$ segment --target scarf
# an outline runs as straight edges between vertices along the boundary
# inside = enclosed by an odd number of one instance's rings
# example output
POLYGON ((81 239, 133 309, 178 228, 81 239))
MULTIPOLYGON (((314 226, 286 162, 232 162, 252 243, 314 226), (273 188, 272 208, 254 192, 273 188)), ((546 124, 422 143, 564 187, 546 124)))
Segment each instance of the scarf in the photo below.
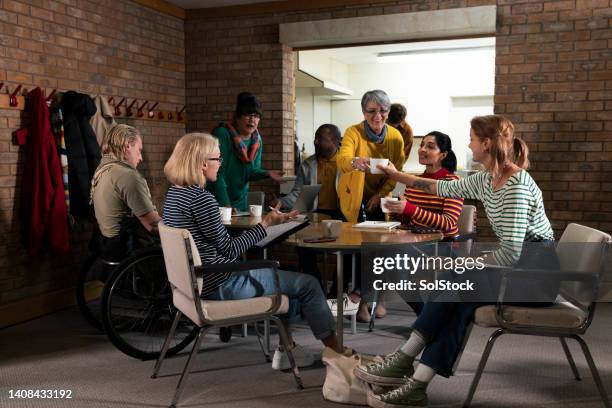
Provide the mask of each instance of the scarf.
POLYGON ((376 143, 381 143, 384 141, 387 131, 387 127, 385 124, 381 133, 377 135, 370 127, 367 122, 368 121, 364 121, 364 125, 367 138, 372 141, 376 143))
POLYGON ((234 150, 238 158, 244 163, 250 163, 254 161, 258 150, 260 146, 260 135, 257 129, 251 134, 251 143, 250 148, 247 152, 247 148, 242 138, 231 124, 227 123, 223 125, 228 129, 233 141, 234 150))

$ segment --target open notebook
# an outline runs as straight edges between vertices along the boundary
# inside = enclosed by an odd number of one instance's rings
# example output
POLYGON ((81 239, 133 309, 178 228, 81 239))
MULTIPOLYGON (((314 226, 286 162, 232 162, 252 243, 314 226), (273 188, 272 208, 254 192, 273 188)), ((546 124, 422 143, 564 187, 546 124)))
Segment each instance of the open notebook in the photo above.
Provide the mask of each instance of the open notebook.
POLYGON ((401 222, 393 221, 389 222, 383 221, 365 221, 360 223, 353 225, 353 228, 376 229, 386 229, 388 230, 396 228, 397 226, 401 225, 401 222))

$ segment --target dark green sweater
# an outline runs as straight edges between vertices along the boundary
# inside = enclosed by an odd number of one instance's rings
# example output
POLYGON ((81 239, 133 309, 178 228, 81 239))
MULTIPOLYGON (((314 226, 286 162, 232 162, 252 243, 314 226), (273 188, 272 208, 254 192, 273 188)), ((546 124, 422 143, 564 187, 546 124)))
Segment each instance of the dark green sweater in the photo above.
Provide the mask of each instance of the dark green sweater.
MULTIPOLYGON (((250 163, 243 163, 237 156, 233 145, 233 141, 229 132, 225 127, 219 126, 212 133, 219 141, 220 150, 223 161, 222 165, 219 170, 216 182, 207 182, 206 187, 216 198, 220 206, 225 207, 233 207, 241 211, 248 211, 248 204, 247 197, 249 190, 249 181, 255 181, 268 177, 268 172, 261 168, 261 158, 263 146, 263 141, 260 141, 260 145, 254 161, 250 163)), ((248 149, 251 143, 250 139, 244 141, 248 149)))

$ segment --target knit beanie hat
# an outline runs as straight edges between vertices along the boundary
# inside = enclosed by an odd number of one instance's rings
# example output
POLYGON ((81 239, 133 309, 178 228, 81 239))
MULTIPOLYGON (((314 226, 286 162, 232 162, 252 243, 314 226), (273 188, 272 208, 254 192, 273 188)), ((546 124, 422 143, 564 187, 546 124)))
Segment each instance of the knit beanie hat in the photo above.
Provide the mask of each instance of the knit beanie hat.
POLYGON ((242 92, 237 96, 237 101, 235 113, 236 117, 238 117, 254 113, 262 116, 261 104, 254 94, 247 92, 242 92))

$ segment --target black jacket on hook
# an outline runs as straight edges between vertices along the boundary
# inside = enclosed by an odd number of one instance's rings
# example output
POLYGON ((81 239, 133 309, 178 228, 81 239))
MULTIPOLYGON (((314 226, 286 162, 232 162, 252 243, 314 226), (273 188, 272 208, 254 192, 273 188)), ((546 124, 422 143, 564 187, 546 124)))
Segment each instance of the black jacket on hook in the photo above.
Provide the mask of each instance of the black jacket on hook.
POLYGON ((91 180, 101 158, 101 152, 94 132, 89 122, 91 117, 96 113, 96 107, 92 99, 89 95, 78 93, 74 91, 68 91, 62 96, 61 107, 64 120, 64 132, 68 161, 70 208, 71 214, 77 218, 93 218, 93 211, 89 202, 91 180))

